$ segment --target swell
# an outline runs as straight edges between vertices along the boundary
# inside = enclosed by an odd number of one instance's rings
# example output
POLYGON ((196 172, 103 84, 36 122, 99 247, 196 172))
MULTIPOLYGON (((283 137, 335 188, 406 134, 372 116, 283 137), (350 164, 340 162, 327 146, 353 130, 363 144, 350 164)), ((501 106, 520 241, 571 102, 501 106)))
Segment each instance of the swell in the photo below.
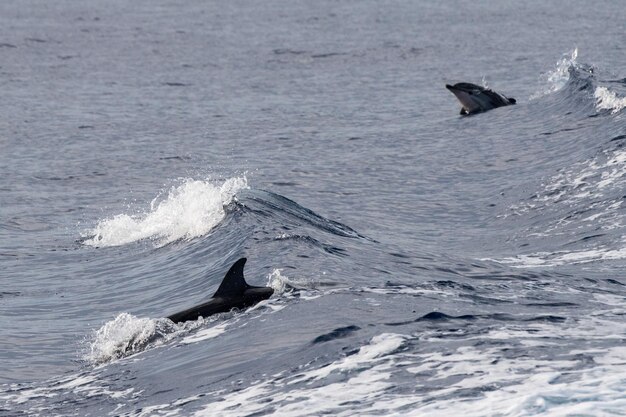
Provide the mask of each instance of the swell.
POLYGON ((495 224, 506 233, 508 254, 495 258, 499 262, 515 267, 530 268, 548 268, 584 263, 614 261, 626 258, 626 249, 623 244, 622 233, 626 219, 623 207, 626 182, 626 152, 623 147, 626 131, 620 119, 626 104, 624 97, 626 90, 621 80, 603 80, 601 69, 578 61, 578 51, 574 50, 557 63, 556 68, 546 74, 546 86, 531 98, 528 115, 537 122, 533 127, 537 132, 527 144, 530 149, 522 151, 535 153, 534 161, 520 171, 520 180, 504 192, 509 195, 506 204, 499 210, 495 224))
POLYGON ((568 317, 553 315, 519 316, 504 313, 486 314, 469 314, 456 316, 437 311, 433 311, 425 314, 413 320, 398 322, 384 323, 388 326, 402 326, 413 323, 430 323, 435 324, 453 322, 472 322, 481 320, 486 321, 500 321, 508 323, 517 322, 537 322, 562 323, 566 321, 568 317))
POLYGON ((289 224, 306 225, 311 226, 315 229, 337 236, 352 238, 366 238, 348 226, 336 221, 325 218, 317 214, 313 211, 300 205, 286 197, 269 191, 249 189, 240 194, 240 200, 234 203, 240 205, 245 211, 249 211, 259 216, 270 216, 282 225, 284 221, 289 224))

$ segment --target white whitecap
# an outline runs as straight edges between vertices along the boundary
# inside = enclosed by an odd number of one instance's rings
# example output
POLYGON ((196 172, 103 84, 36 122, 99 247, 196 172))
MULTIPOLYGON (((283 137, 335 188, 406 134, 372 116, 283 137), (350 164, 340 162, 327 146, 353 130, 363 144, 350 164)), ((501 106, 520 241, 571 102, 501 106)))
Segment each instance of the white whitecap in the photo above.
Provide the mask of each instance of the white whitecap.
POLYGON ((566 252, 562 251, 552 253, 550 252, 541 252, 497 259, 485 258, 484 261, 493 261, 513 267, 518 268, 551 267, 563 265, 581 264, 599 261, 606 261, 626 259, 626 248, 612 249, 600 247, 586 250, 566 252))
POLYGON ((139 318, 127 313, 121 313, 113 320, 106 323, 94 333, 92 338, 89 342, 88 352, 84 355, 84 359, 94 364, 100 364, 132 354, 144 349, 149 343, 167 340, 173 336, 180 327, 166 319, 139 318))
POLYGON ((122 245, 146 239, 153 239, 159 247, 180 239, 190 240, 208 233, 224 219, 225 213, 224 207, 230 203, 238 191, 248 188, 246 177, 228 179, 219 186, 210 181, 187 179, 180 184, 171 188, 168 193, 167 197, 159 201, 158 197, 153 200, 149 211, 138 214, 121 214, 99 221, 95 227, 83 234, 91 237, 83 243, 95 247, 106 247, 122 245))
POLYGON ((196 343, 202 341, 212 339, 224 333, 225 333, 226 329, 233 323, 228 322, 224 322, 215 326, 200 330, 182 339, 180 343, 187 344, 196 343))
MULTIPOLYGON (((269 409, 282 416, 327 415, 336 415, 337 409, 349 410, 353 407, 345 404, 351 399, 359 399, 368 403, 372 410, 386 410, 379 405, 380 395, 394 386, 389 379, 394 370, 395 363, 393 353, 404 344, 409 336, 398 334, 384 333, 373 337, 369 343, 361 347, 355 354, 344 357, 324 367, 300 372, 294 376, 287 376, 283 373, 276 374, 264 381, 259 381, 247 388, 228 393, 223 391, 220 396, 220 401, 214 402, 192 414, 196 416, 218 415, 223 416, 235 416, 255 414, 264 414, 269 409), (322 385, 313 383, 328 377, 332 372, 337 378, 322 385)), ((414 399, 393 398, 393 403, 396 408, 412 403, 414 399)), ((389 407, 388 402, 382 407, 389 407)), ((356 414, 353 409, 351 414, 356 414)))
POLYGON ((547 73, 542 75, 541 79, 545 82, 544 86, 530 97, 531 101, 542 96, 550 94, 560 90, 566 85, 570 77, 570 68, 575 65, 578 54, 578 48, 576 48, 562 57, 556 64, 555 68, 547 73))
POLYGON ((599 110, 610 110, 612 114, 617 113, 626 107, 626 97, 619 97, 612 91, 605 87, 597 87, 594 92, 594 96, 596 100, 596 108, 599 110))

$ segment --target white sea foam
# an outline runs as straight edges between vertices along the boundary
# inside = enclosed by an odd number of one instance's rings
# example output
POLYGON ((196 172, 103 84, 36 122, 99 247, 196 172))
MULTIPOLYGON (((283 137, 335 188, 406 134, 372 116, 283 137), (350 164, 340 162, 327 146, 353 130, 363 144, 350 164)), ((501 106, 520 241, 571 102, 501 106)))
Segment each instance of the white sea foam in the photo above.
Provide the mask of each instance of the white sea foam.
POLYGON ((158 196, 153 200, 149 211, 138 214, 121 214, 99 221, 94 229, 83 234, 89 237, 83 244, 98 247, 118 246, 146 239, 153 239, 159 247, 180 239, 188 240, 208 234, 225 216, 224 206, 230 203, 238 191, 248 188, 246 177, 237 177, 226 180, 219 186, 210 181, 186 179, 179 185, 173 187, 169 190, 166 198, 162 199, 158 196))
POLYGON ((98 365, 143 351, 147 348, 161 345, 181 336, 185 336, 179 341, 184 344, 190 344, 218 337, 239 321, 239 317, 225 314, 208 317, 176 324, 165 318, 154 319, 150 318, 140 318, 127 313, 121 313, 113 320, 106 323, 100 328, 94 332, 89 344, 89 348, 83 358, 93 364, 98 365), (211 327, 202 328, 209 324, 216 323, 219 319, 224 321, 211 327))
POLYGON ((494 328, 487 333, 467 336, 461 346, 421 353, 402 349, 410 339, 420 344, 447 343, 448 339, 438 328, 415 336, 396 334, 382 334, 375 337, 355 353, 318 368, 308 369, 306 364, 295 375, 287 371, 270 376, 244 389, 232 391, 228 389, 214 393, 219 399, 192 414, 199 417, 214 415, 230 416, 271 413, 287 416, 335 415, 339 416, 374 415, 402 416, 407 415, 448 416, 454 415, 477 416, 514 416, 621 415, 626 406, 626 379, 623 372, 626 361, 626 348, 618 345, 626 328, 621 324, 598 315, 567 324, 538 322, 529 326, 506 325, 494 328), (522 349, 561 346, 561 357, 538 357, 522 354, 509 354, 511 343, 522 349), (563 340, 585 339, 580 348, 565 353, 563 340), (581 357, 593 357, 593 362, 581 368, 581 357), (410 377, 397 378, 398 373, 414 375, 410 377))
POLYGON ((372 338, 371 343, 360 348, 357 354, 346 357, 338 361, 326 366, 303 374, 291 380, 289 384, 306 381, 308 383, 328 377, 332 372, 344 373, 348 371, 356 369, 362 366, 374 363, 378 361, 385 356, 396 350, 403 344, 407 337, 403 335, 390 333, 384 333, 372 338))
MULTIPOLYGON (((454 353, 419 355, 419 360, 425 361, 420 365, 407 370, 416 374, 426 373, 433 378, 449 378, 459 374, 465 376, 462 380, 430 393, 436 398, 449 395, 447 400, 421 405, 414 410, 418 414, 438 416, 456 415, 473 416, 516 416, 621 415, 626 406, 626 380, 623 371, 626 360, 626 348, 618 346, 600 349, 584 349, 570 352, 570 354, 592 356, 596 364, 589 368, 579 369, 577 360, 540 360, 525 356, 507 358, 502 356, 498 348, 480 349, 473 347, 460 347, 454 353), (476 389, 484 386, 483 394, 468 398, 453 395, 457 390, 476 389)), ((544 324, 536 327, 536 333, 529 334, 526 330, 506 329, 489 336, 498 340, 525 338, 531 343, 522 343, 527 346, 544 346, 543 338, 566 337, 580 337, 608 323, 592 321, 584 328, 575 328, 562 331, 554 326, 544 324)), ((607 326, 610 331, 601 331, 609 338, 615 331, 624 332, 623 326, 612 325, 607 326)), ((605 340, 604 335, 589 334, 585 344, 590 344, 595 339, 605 340)))
POLYGON ((318 415, 331 413, 338 416, 354 414, 350 399, 357 399, 366 402, 375 410, 381 406, 378 402, 380 393, 393 386, 388 379, 393 371, 394 362, 392 353, 403 344, 407 336, 395 334, 386 333, 373 337, 370 343, 364 346, 355 354, 348 356, 321 368, 303 372, 291 378, 283 373, 274 375, 272 379, 260 382, 242 390, 222 394, 220 399, 192 415, 198 416, 237 416, 251 414, 271 409, 282 416, 318 415), (334 382, 319 386, 312 386, 315 382, 328 378, 332 373, 334 382))
POLYGON ((552 178, 545 187, 545 196, 540 196, 540 200, 547 201, 549 200, 556 201, 566 198, 569 200, 577 200, 591 196, 600 196, 605 189, 620 187, 624 184, 624 177, 626 174, 626 150, 620 149, 603 151, 590 160, 576 164, 571 168, 552 178))
MULTIPOLYGON (((546 179, 533 199, 511 206, 508 213, 500 216, 504 218, 511 216, 523 216, 545 210, 549 214, 540 227, 528 230, 525 235, 542 237, 571 232, 573 228, 580 229, 584 227, 612 231, 625 228, 623 189, 626 185, 626 150, 618 148, 599 151, 593 158, 574 164, 551 178, 546 179), (550 220, 552 212, 560 215, 550 220)), ((587 248, 583 251, 526 254, 512 258, 502 259, 498 262, 526 266, 537 266, 558 265, 571 262, 578 263, 604 259, 620 259, 624 257, 624 250, 615 247, 609 248, 598 246, 594 248, 587 248)))
MULTIPOLYGON (((597 199, 604 197, 614 190, 622 188, 626 183, 626 150, 622 149, 601 151, 591 159, 574 164, 567 169, 548 179, 542 184, 543 190, 539 191, 534 201, 510 207, 518 215, 546 205, 561 203, 574 204, 584 199, 593 198, 597 199)), ((619 207, 619 201, 615 207, 619 207)))
MULTIPOLYGON (((626 406, 626 395, 622 393, 626 386, 623 375, 609 367, 603 366, 586 371, 567 370, 569 379, 575 377, 575 381, 559 381, 564 369, 559 368, 564 363, 534 363, 527 361, 531 368, 523 371, 535 373, 508 386, 485 392, 483 399, 466 399, 452 398, 445 402, 438 402, 418 408, 415 412, 435 416, 463 415, 468 417, 499 416, 515 417, 530 416, 571 416, 575 415, 596 416, 621 415, 626 406), (555 367, 559 371, 552 371, 555 367)), ((488 378, 494 377, 494 385, 521 370, 517 367, 525 361, 508 360, 495 367, 499 369, 497 374, 487 373, 488 378)), ((466 370, 484 374, 484 362, 480 365, 466 370)))
POLYGON ((483 260, 496 262, 518 268, 546 267, 550 267, 568 264, 580 264, 599 261, 626 259, 626 248, 617 249, 599 248, 579 251, 565 252, 541 252, 497 259, 485 258, 483 260))
MULTIPOLYGON (((242 389, 234 389, 229 385, 218 391, 198 394, 167 403, 143 405, 140 412, 115 409, 114 415, 157 415, 232 416, 273 413, 281 416, 354 415, 372 416, 379 415, 399 416, 416 415, 438 416, 463 415, 468 417, 497 416, 510 417, 588 415, 600 416, 621 415, 626 408, 626 347, 620 345, 626 326, 614 318, 626 312, 617 299, 610 299, 611 310, 592 313, 580 319, 556 323, 538 322, 521 326, 514 323, 495 326, 485 333, 473 333, 463 337, 455 336, 455 344, 450 344, 450 335, 440 329, 433 328, 414 335, 383 333, 375 336, 357 350, 322 366, 316 361, 303 365, 297 370, 285 370, 273 375, 266 375, 242 389), (555 349, 557 356, 548 356, 549 349, 555 349), (538 355, 524 353, 526 349, 533 349, 538 355), (422 346, 417 351, 410 346, 422 346), (184 405, 194 403, 190 409, 184 405)), ((138 395, 132 388, 111 392, 95 371, 86 374, 69 376, 45 388, 25 389, 4 397, 16 405, 69 393, 83 397, 106 395, 119 402, 132 399, 138 395)))
POLYGON ((594 97, 596 98, 596 106, 598 110, 610 110, 614 114, 619 112, 626 107, 626 97, 619 97, 612 91, 605 87, 597 87, 594 93, 594 97))
POLYGON ((109 384, 101 379, 97 371, 90 371, 87 373, 77 373, 68 375, 49 381, 46 386, 36 386, 30 387, 20 384, 16 384, 13 391, 0 392, 0 399, 14 404, 29 404, 29 415, 61 415, 49 411, 46 399, 62 396, 70 393, 75 396, 85 398, 99 396, 106 396, 117 401, 134 397, 138 395, 134 387, 124 389, 116 390, 109 384))
POLYGON ((225 322, 218 325, 208 328, 200 330, 182 339, 181 342, 184 344, 188 344, 195 343, 201 341, 212 339, 224 333, 225 333, 226 329, 233 323, 225 322))
MULTIPOLYGON (((413 411, 417 415, 513 416, 612 415, 618 411, 622 412, 626 403, 624 368, 626 361, 626 348, 621 345, 622 335, 626 329, 624 324, 604 317, 605 312, 601 311, 579 321, 567 324, 535 323, 530 328, 511 325, 492 329, 488 334, 470 336, 468 340, 487 340, 507 342, 514 341, 522 346, 531 347, 564 346, 563 341, 585 340, 580 349, 569 351, 567 358, 536 359, 531 355, 504 355, 501 346, 481 348, 479 344, 459 347, 455 351, 439 352, 417 355, 411 360, 420 364, 406 369, 416 375, 428 375, 429 379, 442 380, 462 375, 462 379, 430 392, 431 398, 446 398, 446 400, 422 404, 413 411), (593 365, 580 369, 580 356, 593 357, 593 365), (475 396, 459 396, 454 393, 464 390, 475 390, 475 396), (607 348, 607 343, 618 344, 607 348)), ((435 340, 443 335, 434 330, 432 335, 423 334, 421 340, 435 340)), ((623 310, 612 313, 622 314, 623 310)))
POLYGON ((94 332, 92 339, 89 343, 89 351, 84 355, 84 359, 94 364, 101 364, 140 351, 152 342, 158 343, 173 337, 172 333, 180 328, 170 321, 165 319, 138 318, 128 313, 121 313, 113 320, 106 323, 100 328, 94 332))
POLYGON ((570 77, 570 68, 575 65, 578 54, 578 48, 576 48, 563 56, 556 64, 555 69, 545 74, 540 77, 544 80, 545 84, 540 90, 533 94, 530 98, 532 100, 536 99, 542 96, 550 94, 560 90, 566 85, 570 77))
MULTIPOLYGON (((543 224, 539 231, 530 230, 528 236, 548 236, 560 233, 568 233, 572 227, 581 228, 588 222, 596 229, 615 231, 624 228, 624 220, 622 191, 626 184, 626 150, 618 148, 599 152, 591 159, 574 165, 546 181, 543 188, 531 202, 516 205, 509 209, 516 215, 522 215, 539 210, 549 210, 553 205, 563 214, 551 222, 543 224), (574 210, 578 207, 584 207, 584 210, 574 210)), ((626 259, 626 240, 621 245, 616 242, 609 247, 599 244, 579 250, 529 253, 498 259, 486 259, 516 267, 526 268, 533 267, 549 267, 567 264, 579 264, 597 261, 626 259)))

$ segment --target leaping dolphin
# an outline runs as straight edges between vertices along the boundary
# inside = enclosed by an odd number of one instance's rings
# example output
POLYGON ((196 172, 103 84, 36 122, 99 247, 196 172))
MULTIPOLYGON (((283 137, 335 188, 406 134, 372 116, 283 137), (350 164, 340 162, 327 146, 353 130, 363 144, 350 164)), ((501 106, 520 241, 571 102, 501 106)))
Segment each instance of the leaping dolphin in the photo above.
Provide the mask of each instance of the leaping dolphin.
POLYGON ((446 84, 446 88, 453 93, 462 104, 461 115, 468 115, 486 111, 498 107, 510 105, 516 103, 515 98, 509 98, 488 88, 469 83, 458 83, 454 85, 446 84))
POLYGON ((210 300, 204 303, 180 312, 171 315, 166 317, 175 323, 179 323, 191 320, 196 320, 200 317, 204 317, 223 312, 227 312, 234 308, 240 309, 252 306, 263 300, 267 299, 272 295, 274 290, 269 287, 256 287, 248 285, 245 281, 243 271, 246 260, 246 258, 242 258, 235 262, 225 276, 217 291, 210 300))

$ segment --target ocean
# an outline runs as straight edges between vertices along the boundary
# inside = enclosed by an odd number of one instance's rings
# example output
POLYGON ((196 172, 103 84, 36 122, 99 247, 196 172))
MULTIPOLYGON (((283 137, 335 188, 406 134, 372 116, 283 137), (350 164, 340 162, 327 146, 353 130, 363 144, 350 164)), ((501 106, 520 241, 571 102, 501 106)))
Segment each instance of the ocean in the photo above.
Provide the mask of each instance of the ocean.
POLYGON ((626 9, 618 1, 315 1, 57 1, 28 0, 0 2, 0 416, 610 416, 626 414, 626 9), (273 297, 252 307, 176 324, 164 317, 211 299, 232 263, 246 256, 246 282, 275 289, 273 297), (460 104, 444 85, 459 82, 482 84, 517 100, 517 104, 466 117, 459 116, 460 104))

